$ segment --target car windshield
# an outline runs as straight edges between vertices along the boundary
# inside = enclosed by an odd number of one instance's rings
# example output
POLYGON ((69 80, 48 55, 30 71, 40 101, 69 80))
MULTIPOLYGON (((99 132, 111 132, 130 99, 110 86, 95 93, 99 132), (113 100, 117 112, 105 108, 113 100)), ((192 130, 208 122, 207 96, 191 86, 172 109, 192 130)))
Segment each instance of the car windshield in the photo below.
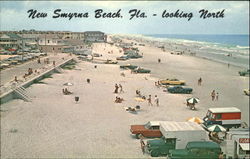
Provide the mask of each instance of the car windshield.
POLYGON ((215 115, 209 111, 208 110, 207 115, 208 119, 214 119, 215 117, 215 115))
POLYGON ((143 126, 147 129, 151 129, 149 128, 151 127, 149 121, 148 123, 143 126))

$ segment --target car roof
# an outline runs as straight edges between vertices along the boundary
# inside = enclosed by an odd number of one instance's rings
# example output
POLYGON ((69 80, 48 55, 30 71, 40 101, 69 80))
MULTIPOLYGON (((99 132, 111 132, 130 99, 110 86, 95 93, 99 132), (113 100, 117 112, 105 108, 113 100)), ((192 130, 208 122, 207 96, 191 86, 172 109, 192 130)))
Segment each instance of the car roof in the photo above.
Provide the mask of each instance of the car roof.
POLYGON ((149 121, 148 124, 149 122, 150 126, 160 126, 160 122, 163 122, 161 121, 149 121))
POLYGON ((218 149, 216 148, 220 149, 220 148, 219 144, 215 143, 216 142, 206 141, 191 141, 193 142, 189 142, 186 147, 187 149, 192 148, 198 148, 213 149, 218 149))
POLYGON ((213 113, 230 113, 241 112, 240 109, 239 109, 235 107, 223 107, 221 108, 209 108, 208 110, 213 113))
POLYGON ((183 122, 169 121, 163 121, 165 122, 161 122, 160 124, 162 128, 166 131, 171 131, 169 132, 176 131, 201 131, 199 130, 205 131, 200 125, 194 122, 185 122, 187 121, 183 122))

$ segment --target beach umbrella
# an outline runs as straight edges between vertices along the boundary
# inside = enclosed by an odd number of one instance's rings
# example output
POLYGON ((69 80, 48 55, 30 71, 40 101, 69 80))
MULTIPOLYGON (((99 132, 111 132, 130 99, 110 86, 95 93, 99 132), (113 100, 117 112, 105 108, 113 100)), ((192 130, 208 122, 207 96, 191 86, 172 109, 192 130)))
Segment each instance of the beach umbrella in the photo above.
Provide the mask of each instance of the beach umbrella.
POLYGON ((191 97, 193 98, 189 98, 185 100, 189 103, 195 104, 193 103, 198 103, 199 101, 199 99, 197 98, 191 97))
POLYGON ((208 126, 208 130, 211 132, 226 132, 226 130, 223 126, 215 124, 215 125, 208 126))
POLYGON ((65 83, 62 85, 69 86, 73 86, 73 84, 68 82, 66 83, 65 83))
POLYGON ((203 120, 198 117, 190 117, 192 118, 188 118, 187 121, 192 122, 198 123, 199 124, 203 123, 203 120))
POLYGON ((137 97, 135 98, 134 99, 139 102, 144 102, 146 100, 138 97, 137 97))

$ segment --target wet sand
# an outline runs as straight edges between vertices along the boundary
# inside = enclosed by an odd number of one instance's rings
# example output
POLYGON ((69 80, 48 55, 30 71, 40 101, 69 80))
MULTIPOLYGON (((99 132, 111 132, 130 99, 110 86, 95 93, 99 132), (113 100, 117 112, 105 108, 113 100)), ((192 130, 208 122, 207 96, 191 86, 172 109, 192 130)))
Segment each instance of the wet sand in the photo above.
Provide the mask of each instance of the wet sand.
MULTIPOLYGON (((118 158, 149 158, 149 156, 142 154, 139 141, 132 136, 129 130, 131 124, 143 124, 151 120, 163 120, 184 121, 189 117, 197 116, 201 118, 205 115, 208 108, 213 107, 227 107, 236 106, 242 110, 242 119, 249 124, 249 97, 243 94, 243 89, 249 87, 249 77, 240 77, 237 72, 241 69, 236 67, 231 67, 228 69, 226 65, 210 61, 189 56, 177 55, 172 55, 168 52, 162 52, 159 48, 144 46, 139 46, 140 52, 143 52, 144 59, 131 60, 118 63, 133 63, 152 70, 152 74, 132 74, 128 71, 120 70, 119 65, 97 64, 80 61, 74 70, 65 70, 60 74, 54 74, 52 78, 43 79, 44 84, 35 84, 26 89, 32 98, 32 102, 25 102, 21 100, 14 100, 1 105, 1 150, 2 158, 118 158), (154 82, 161 78, 176 78, 186 80, 187 86, 192 87, 194 91, 192 95, 178 94, 172 94, 162 91, 165 89, 155 87, 154 82), (158 95, 160 102, 160 106, 148 106, 147 102, 138 102, 134 100, 136 88, 140 90, 142 94, 147 96, 151 93, 154 101, 154 95, 158 95), (187 108, 185 104, 185 99, 192 96, 200 98, 200 102, 197 106, 197 110, 193 111, 187 108), (122 85, 125 92, 117 95, 125 99, 123 103, 114 103, 115 98, 114 87, 116 83, 122 85), (124 107, 132 106, 140 105, 141 109, 136 115, 125 111, 124 107), (74 93, 71 95, 62 95, 63 83, 70 82, 75 85, 66 87, 74 93), (211 101, 210 93, 214 89, 220 93, 219 101, 211 101), (197 86, 197 81, 201 76, 203 80, 202 86, 197 86), (79 95, 80 101, 75 104, 74 97, 79 95), (125 73, 125 78, 120 75, 121 71, 125 73), (86 81, 87 77, 91 80, 89 85, 86 81), (161 58, 161 63, 156 62, 158 58, 161 58), (97 65, 96 70, 93 65, 97 65)), ((117 47, 106 44, 95 44, 94 51, 104 54, 101 58, 115 59, 115 57, 122 55, 117 47), (112 49, 114 53, 107 53, 111 51, 112 49)))

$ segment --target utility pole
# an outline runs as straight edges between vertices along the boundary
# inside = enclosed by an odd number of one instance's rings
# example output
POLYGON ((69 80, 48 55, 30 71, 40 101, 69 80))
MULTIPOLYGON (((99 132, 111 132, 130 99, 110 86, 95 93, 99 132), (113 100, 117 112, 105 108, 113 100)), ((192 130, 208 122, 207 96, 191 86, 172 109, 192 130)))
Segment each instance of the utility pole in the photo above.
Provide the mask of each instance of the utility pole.
POLYGON ((22 63, 23 61, 23 53, 24 55, 23 49, 24 45, 23 40, 23 30, 22 33, 22 63))

